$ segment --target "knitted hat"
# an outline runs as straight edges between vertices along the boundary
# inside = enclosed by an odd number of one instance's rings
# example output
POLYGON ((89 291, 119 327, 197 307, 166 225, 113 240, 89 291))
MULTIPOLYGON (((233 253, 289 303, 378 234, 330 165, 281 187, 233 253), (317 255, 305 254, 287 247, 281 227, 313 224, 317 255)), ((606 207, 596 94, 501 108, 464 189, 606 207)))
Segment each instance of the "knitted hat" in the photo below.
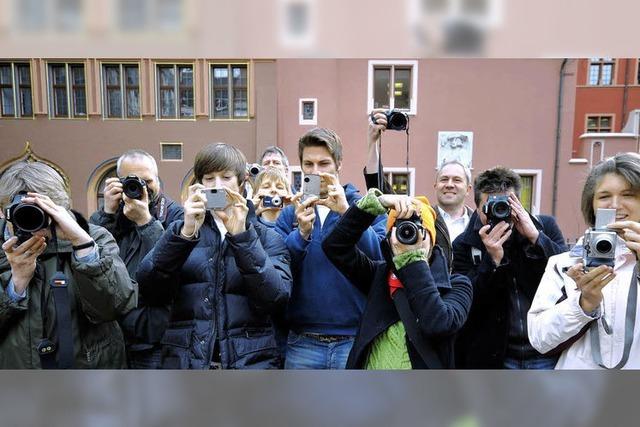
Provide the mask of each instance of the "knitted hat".
MULTIPOLYGON (((436 239, 435 221, 436 219, 436 213, 431 206, 427 197, 423 196, 418 196, 413 198, 420 202, 420 214, 423 226, 428 232, 431 238, 432 245, 436 239)), ((388 213, 387 227, 386 225, 387 232, 394 226, 398 213, 392 208, 388 213)))

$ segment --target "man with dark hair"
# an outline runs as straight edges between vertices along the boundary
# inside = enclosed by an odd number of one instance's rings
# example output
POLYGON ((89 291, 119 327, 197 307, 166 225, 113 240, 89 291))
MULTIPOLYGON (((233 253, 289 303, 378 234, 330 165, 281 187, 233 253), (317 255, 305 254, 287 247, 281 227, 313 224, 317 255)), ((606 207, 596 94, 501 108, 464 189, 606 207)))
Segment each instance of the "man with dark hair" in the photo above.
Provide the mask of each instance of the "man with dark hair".
POLYGON ((477 208, 464 232, 454 242, 453 272, 467 275, 473 284, 473 302, 468 320, 459 335, 456 345, 456 360, 458 368, 521 369, 553 369, 557 358, 553 356, 541 355, 530 344, 527 331, 527 314, 549 258, 566 250, 564 239, 553 217, 547 216, 533 216, 524 209, 519 199, 521 186, 520 177, 512 170, 500 166, 480 173, 474 183, 474 197, 477 208), (503 195, 503 199, 493 197, 503 195))
MULTIPOLYGON (((106 228, 115 238, 120 250, 120 256, 124 261, 130 276, 134 279, 138 266, 143 258, 153 247, 167 226, 172 222, 182 218, 183 210, 179 205, 161 192, 156 161, 150 154, 142 150, 134 149, 126 152, 119 157, 116 170, 118 177, 107 179, 104 191, 104 207, 93 214, 89 222, 106 228), (143 190, 139 198, 128 197, 120 180, 127 177, 139 179, 143 190)), ((160 360, 160 349, 159 342, 169 317, 168 307, 147 307, 143 300, 139 299, 138 306, 121 319, 121 325, 126 338, 129 367, 139 369, 158 368, 160 360)))
MULTIPOLYGON (((291 266, 294 280, 291 298, 288 308, 289 331, 285 369, 344 369, 366 302, 365 296, 328 260, 321 247, 322 239, 332 231, 336 223, 352 204, 361 198, 356 188, 350 184, 341 186, 338 176, 342 163, 342 146, 339 136, 331 129, 317 128, 308 132, 300 138, 298 147, 301 166, 305 175, 314 174, 321 176, 320 194, 301 201, 298 194, 295 204, 285 207, 276 224, 276 229, 284 238, 292 257, 291 266)), ((358 243, 358 248, 371 258, 381 260, 380 242, 385 236, 385 216, 378 216, 371 226, 367 227, 358 243)))

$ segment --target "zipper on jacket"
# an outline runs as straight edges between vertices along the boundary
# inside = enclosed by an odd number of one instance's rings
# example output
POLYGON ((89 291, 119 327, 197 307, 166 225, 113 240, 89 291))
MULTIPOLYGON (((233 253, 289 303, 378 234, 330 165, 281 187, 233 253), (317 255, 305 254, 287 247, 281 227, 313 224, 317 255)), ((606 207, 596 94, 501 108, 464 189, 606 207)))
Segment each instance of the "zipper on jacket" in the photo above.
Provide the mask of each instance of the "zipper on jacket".
MULTIPOLYGON (((520 330, 521 334, 525 332, 524 329, 524 319, 523 321, 521 306, 517 284, 515 277, 512 277, 512 280, 514 287, 516 295, 516 301, 518 313, 518 317, 520 324, 520 330)), ((521 361, 524 361, 524 345, 520 344, 521 361)))

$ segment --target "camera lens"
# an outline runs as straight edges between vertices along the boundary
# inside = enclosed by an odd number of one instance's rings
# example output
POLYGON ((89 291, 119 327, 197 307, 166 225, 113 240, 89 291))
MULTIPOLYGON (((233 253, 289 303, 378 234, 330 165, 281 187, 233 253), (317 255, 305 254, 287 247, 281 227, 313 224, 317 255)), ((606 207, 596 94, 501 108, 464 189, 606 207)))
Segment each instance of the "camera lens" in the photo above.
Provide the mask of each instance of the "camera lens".
POLYGON ((143 195, 143 185, 137 177, 130 177, 123 180, 123 191, 126 196, 132 199, 141 199, 143 195))
POLYGON ((611 242, 608 240, 604 240, 604 239, 596 242, 595 247, 596 247, 596 251, 600 253, 600 254, 604 254, 608 253, 612 250, 613 246, 611 242))
POLYGON ((388 127, 392 129, 405 129, 406 127, 407 121, 405 115, 401 113, 391 113, 389 120, 388 127))
POLYGON ((18 228, 26 232, 34 232, 47 227, 49 222, 49 215, 38 206, 27 204, 22 204, 17 206, 13 213, 12 223, 18 228))
POLYGON ((304 182, 308 182, 306 183, 310 182, 310 178, 309 177, 305 177, 304 180, 304 182))
POLYGON ((214 194, 215 194, 219 191, 216 189, 211 189, 211 193, 214 194))
POLYGON ((418 239, 418 229, 416 225, 411 222, 403 222, 397 225, 396 232, 396 237, 400 243, 407 245, 411 245, 416 243, 418 239))
POLYGON ((497 218, 507 218, 510 214, 510 207, 508 203, 501 201, 500 202, 496 202, 493 207, 493 216, 497 218))

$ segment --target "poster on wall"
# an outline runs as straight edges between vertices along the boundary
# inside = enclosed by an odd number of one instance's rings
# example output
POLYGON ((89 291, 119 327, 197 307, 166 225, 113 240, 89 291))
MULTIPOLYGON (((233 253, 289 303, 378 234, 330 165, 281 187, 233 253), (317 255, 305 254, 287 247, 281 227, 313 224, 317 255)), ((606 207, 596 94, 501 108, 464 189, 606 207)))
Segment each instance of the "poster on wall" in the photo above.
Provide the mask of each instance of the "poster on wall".
POLYGON ((471 169, 472 165, 473 132, 465 131, 438 131, 438 150, 437 165, 438 167, 444 163, 451 161, 458 161, 471 169))

